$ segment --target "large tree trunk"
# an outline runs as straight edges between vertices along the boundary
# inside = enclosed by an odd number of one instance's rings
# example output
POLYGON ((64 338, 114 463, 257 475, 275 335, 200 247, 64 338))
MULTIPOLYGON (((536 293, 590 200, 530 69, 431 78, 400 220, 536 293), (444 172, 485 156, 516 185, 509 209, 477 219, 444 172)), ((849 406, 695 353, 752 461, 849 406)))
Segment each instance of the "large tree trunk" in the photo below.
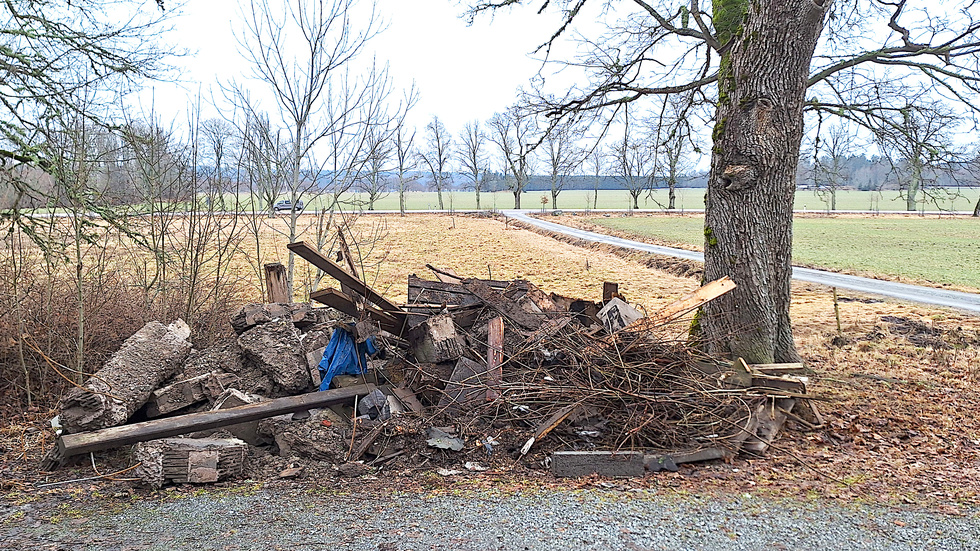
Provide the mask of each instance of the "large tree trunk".
POLYGON ((726 11, 715 15, 719 38, 732 37, 732 49, 722 59, 719 80, 719 100, 705 212, 705 280, 710 281, 728 275, 738 284, 737 289, 707 304, 699 318, 701 336, 711 352, 743 358, 750 363, 789 362, 798 360, 789 317, 793 202, 796 171, 803 130, 802 111, 812 55, 822 28, 828 0, 726 0, 726 11), (735 14, 747 13, 743 23, 735 14))
POLYGON ((978 198, 978 200, 975 206, 972 216, 975 217, 980 217, 980 198, 978 198))

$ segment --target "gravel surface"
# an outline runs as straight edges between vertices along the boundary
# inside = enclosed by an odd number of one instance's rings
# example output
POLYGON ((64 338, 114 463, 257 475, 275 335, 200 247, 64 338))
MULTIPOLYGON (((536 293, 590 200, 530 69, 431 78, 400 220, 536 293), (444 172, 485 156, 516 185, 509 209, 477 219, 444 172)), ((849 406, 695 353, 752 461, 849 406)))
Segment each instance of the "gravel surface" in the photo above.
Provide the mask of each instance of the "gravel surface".
POLYGON ((237 493, 209 490, 157 499, 118 497, 71 499, 42 507, 39 502, 0 505, 0 545, 3 549, 200 550, 331 549, 394 551, 419 550, 537 550, 552 549, 653 550, 668 549, 753 550, 760 549, 819 550, 980 549, 980 510, 958 516, 815 501, 799 502, 746 495, 730 498, 708 497, 677 494, 665 495, 646 490, 583 490, 539 491, 514 495, 466 490, 455 495, 382 491, 369 494, 309 490, 296 486, 237 493))

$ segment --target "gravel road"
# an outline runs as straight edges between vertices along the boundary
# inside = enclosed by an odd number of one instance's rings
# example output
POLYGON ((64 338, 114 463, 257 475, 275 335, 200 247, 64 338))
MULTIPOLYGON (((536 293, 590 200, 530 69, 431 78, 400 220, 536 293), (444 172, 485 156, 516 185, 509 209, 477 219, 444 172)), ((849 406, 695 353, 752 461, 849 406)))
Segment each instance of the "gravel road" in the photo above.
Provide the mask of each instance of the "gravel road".
POLYGON ((668 496, 649 490, 576 490, 537 492, 504 496, 492 491, 481 493, 468 490, 454 496, 383 491, 370 494, 312 491, 296 486, 237 493, 210 491, 156 500, 119 498, 68 500, 42 510, 37 502, 18 505, 0 504, 0 547, 13 550, 181 550, 341 549, 383 551, 430 550, 544 550, 548 549, 603 550, 830 550, 957 550, 980 549, 980 510, 957 516, 865 506, 845 506, 817 501, 798 502, 745 495, 731 498, 703 497, 674 493, 668 496))

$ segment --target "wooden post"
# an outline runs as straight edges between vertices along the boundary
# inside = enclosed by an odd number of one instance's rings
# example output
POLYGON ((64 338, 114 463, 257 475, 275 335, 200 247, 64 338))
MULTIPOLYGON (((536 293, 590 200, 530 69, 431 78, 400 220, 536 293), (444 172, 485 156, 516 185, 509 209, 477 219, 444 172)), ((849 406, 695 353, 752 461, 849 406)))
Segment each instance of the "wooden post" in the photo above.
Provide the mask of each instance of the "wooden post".
POLYGON ((269 263, 264 265, 265 270, 267 294, 267 302, 272 303, 292 303, 292 294, 288 286, 287 272, 285 266, 280 263, 269 263))
POLYGON ((487 399, 491 400, 496 398, 496 392, 493 387, 499 386, 502 382, 502 370, 504 338, 504 325, 502 317, 497 316, 488 322, 488 340, 487 363, 487 371, 489 376, 491 389, 487 391, 487 399))
POLYGON ((604 303, 609 301, 615 297, 619 294, 618 283, 610 282, 603 282, 602 301, 604 303))

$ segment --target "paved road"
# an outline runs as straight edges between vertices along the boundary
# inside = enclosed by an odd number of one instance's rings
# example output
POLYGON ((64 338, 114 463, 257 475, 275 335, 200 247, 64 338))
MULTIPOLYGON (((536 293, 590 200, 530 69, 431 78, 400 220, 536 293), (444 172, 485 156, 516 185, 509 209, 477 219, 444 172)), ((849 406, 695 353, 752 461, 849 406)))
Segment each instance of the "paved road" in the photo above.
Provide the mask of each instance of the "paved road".
MULTIPOLYGON (((917 303, 949 307, 980 315, 980 295, 976 294, 885 281, 806 268, 794 267, 793 278, 797 280, 917 303)), ((587 241, 601 243, 638 250, 655 254, 703 262, 703 253, 649 244, 569 227, 529 216, 527 211, 503 210, 504 215, 552 232, 560 233, 587 241)))

